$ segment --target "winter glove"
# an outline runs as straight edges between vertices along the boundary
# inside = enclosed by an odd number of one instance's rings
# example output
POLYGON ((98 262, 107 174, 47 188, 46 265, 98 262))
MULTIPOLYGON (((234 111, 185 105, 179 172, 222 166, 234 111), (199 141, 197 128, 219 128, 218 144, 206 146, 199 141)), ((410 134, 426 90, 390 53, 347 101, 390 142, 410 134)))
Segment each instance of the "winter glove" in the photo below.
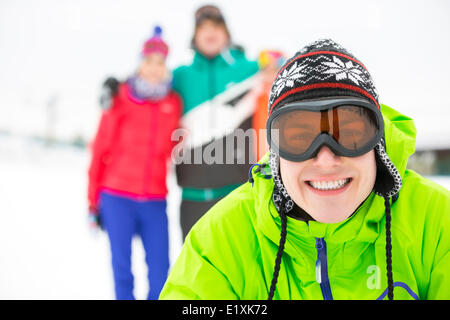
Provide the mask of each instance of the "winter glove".
POLYGON ((88 216, 89 226, 91 230, 97 230, 99 229, 103 230, 103 227, 101 219, 99 210, 97 208, 91 207, 90 206, 88 216))
POLYGON ((100 104, 101 108, 105 110, 109 109, 112 105, 113 98, 118 94, 118 90, 120 83, 116 78, 112 77, 108 77, 104 82, 102 86, 102 88, 100 96, 100 104))

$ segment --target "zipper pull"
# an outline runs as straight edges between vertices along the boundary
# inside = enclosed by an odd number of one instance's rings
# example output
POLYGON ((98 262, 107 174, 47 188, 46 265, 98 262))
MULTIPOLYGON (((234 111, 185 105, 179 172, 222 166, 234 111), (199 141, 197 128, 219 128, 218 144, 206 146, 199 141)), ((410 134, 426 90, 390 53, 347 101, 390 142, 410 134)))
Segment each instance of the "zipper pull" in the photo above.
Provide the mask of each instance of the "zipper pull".
POLYGON ((322 265, 320 257, 322 256, 321 253, 323 250, 324 245, 323 242, 323 238, 316 238, 316 244, 315 246, 318 252, 318 258, 317 258, 315 267, 316 269, 316 282, 320 284, 322 283, 322 265))
POLYGON ((326 244, 324 238, 316 238, 316 243, 315 247, 316 247, 318 255, 317 254, 316 269, 316 280, 320 285, 320 286, 324 300, 333 300, 333 297, 331 291, 328 273, 327 258, 327 251, 326 244))
POLYGON ((320 284, 321 284, 322 281, 321 276, 321 263, 319 259, 316 262, 316 282, 320 284))

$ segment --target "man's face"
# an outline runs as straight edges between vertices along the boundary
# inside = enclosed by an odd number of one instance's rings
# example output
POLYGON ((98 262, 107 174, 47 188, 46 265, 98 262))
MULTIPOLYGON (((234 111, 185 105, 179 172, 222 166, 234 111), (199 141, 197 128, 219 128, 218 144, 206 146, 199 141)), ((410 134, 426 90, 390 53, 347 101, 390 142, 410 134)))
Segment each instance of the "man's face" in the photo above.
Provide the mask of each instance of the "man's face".
POLYGON ((340 222, 350 217, 353 213, 372 191, 376 177, 376 166, 374 150, 358 157, 345 157, 337 156, 327 147, 323 145, 316 157, 302 162, 293 162, 280 158, 280 172, 287 191, 294 202, 316 220, 323 223, 335 223, 340 222))
POLYGON ((198 51, 207 57, 212 58, 218 55, 221 51, 225 49, 229 42, 229 38, 225 28, 223 24, 217 23, 210 20, 205 20, 196 28, 195 37, 194 39, 196 47, 198 51))
POLYGON ((166 75, 167 71, 165 63, 165 58, 163 54, 156 52, 147 55, 142 61, 140 66, 138 70, 138 75, 143 79, 152 84, 156 84, 162 82, 166 75))

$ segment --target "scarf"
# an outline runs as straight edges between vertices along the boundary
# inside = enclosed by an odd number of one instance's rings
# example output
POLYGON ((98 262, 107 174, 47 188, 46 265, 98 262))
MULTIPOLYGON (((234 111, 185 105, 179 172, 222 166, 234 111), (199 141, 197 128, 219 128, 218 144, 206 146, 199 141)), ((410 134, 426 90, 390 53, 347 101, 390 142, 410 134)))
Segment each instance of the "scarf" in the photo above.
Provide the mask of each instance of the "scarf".
POLYGON ((156 84, 152 84, 138 76, 134 75, 128 79, 128 83, 130 87, 132 95, 136 98, 140 100, 158 100, 164 97, 169 93, 172 88, 172 79, 173 78, 169 77, 161 82, 156 84))

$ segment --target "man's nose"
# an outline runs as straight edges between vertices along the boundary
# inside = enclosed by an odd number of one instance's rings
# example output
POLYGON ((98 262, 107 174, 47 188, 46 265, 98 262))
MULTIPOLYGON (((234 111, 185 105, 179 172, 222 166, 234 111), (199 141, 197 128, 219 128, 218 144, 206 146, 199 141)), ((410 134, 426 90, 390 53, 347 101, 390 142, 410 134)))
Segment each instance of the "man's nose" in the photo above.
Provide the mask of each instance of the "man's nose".
POLYGON ((336 155, 326 146, 322 146, 315 158, 313 162, 315 166, 320 167, 333 167, 337 166, 341 164, 341 157, 336 155))

